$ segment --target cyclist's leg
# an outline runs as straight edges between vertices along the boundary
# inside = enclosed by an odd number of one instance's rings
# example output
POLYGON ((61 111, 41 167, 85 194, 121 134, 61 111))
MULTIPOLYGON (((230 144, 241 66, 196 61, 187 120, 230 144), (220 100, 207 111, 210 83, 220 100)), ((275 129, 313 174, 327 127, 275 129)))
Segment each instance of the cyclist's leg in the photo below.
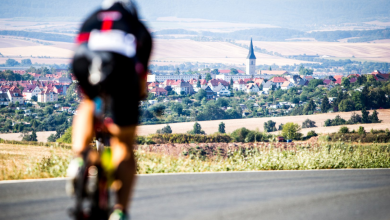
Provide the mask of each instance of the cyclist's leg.
POLYGON ((136 129, 136 125, 126 126, 122 126, 120 127, 114 124, 112 124, 107 127, 112 135, 111 141, 112 157, 112 161, 116 168, 116 178, 119 182, 119 186, 117 188, 117 200, 116 205, 120 207, 122 210, 126 211, 129 205, 129 201, 135 181, 136 167, 136 161, 134 156, 133 147, 136 129))
POLYGON ((72 128, 72 146, 73 152, 77 155, 81 155, 83 151, 87 149, 93 138, 94 132, 93 128, 94 112, 94 108, 95 106, 93 101, 87 98, 83 98, 85 99, 81 102, 77 111, 77 115, 74 116, 72 128))

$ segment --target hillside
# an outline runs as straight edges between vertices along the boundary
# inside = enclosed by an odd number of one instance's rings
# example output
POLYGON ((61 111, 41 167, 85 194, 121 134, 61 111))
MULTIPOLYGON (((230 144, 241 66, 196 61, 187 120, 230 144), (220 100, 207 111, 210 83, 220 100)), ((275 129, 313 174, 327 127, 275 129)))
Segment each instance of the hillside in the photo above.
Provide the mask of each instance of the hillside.
MULTIPOLYGON (((167 17, 198 18, 223 21, 238 22, 270 24, 286 27, 294 27, 307 28, 308 26, 315 27, 319 25, 331 24, 365 22, 384 19, 388 18, 388 8, 390 8, 390 2, 385 0, 347 0, 343 1, 335 0, 319 0, 315 1, 309 0, 263 0, 265 1, 251 0, 242 1, 234 0, 216 0, 212 1, 204 0, 188 0, 184 1, 176 0, 137 0, 141 16, 148 20, 154 20, 160 17, 167 17)), ((0 17, 4 18, 23 17, 35 17, 39 18, 52 17, 70 17, 79 18, 84 17, 100 4, 101 0, 85 0, 81 1, 73 0, 64 1, 30 0, 2 0, 0 3, 0 17)))
MULTIPOLYGON (((317 128, 303 129, 302 133, 306 134, 310 130, 314 130, 318 133, 330 133, 338 131, 340 126, 330 127, 322 127, 326 119, 334 119, 338 115, 345 119, 349 119, 352 113, 353 112, 341 112, 337 113, 333 113, 310 115, 296 116, 278 117, 256 118, 226 120, 204 121, 200 121, 199 123, 207 134, 211 134, 217 132, 219 123, 222 121, 225 123, 227 133, 233 132, 235 130, 239 128, 244 127, 251 130, 259 129, 259 131, 264 131, 263 126, 265 121, 271 120, 275 121, 277 126, 282 123, 293 122, 302 125, 302 122, 308 119, 312 120, 316 122, 317 128)), ((378 124, 350 125, 346 125, 347 127, 351 127, 351 129, 355 129, 360 126, 364 126, 367 132, 372 128, 377 129, 385 129, 390 127, 390 110, 378 110, 379 115, 379 119, 383 121, 382 123, 378 124)), ((194 122, 188 122, 186 123, 178 123, 170 124, 173 133, 185 133, 192 129, 194 122)), ((157 129, 160 129, 166 125, 146 125, 144 126, 139 126, 137 134, 142 136, 143 135, 147 135, 155 133, 157 129)), ((356 112, 358 114, 362 113, 356 112)))

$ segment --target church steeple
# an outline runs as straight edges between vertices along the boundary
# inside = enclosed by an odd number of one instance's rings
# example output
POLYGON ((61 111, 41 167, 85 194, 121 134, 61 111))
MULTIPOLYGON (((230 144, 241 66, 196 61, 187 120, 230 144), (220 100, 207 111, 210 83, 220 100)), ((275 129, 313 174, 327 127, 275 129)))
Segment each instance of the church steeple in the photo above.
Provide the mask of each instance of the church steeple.
POLYGON ((256 57, 254 53, 252 39, 251 37, 251 40, 249 48, 249 52, 247 58, 248 59, 256 59, 256 57))

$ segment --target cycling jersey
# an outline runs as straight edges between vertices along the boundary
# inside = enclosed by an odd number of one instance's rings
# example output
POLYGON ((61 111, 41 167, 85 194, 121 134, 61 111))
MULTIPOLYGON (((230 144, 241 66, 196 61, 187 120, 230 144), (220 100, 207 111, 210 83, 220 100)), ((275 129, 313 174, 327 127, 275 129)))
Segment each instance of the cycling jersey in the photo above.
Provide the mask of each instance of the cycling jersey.
POLYGON ((101 84, 97 86, 92 84, 89 78, 91 66, 91 57, 81 55, 76 52, 73 62, 73 71, 84 93, 92 100, 102 92, 110 97, 111 103, 111 112, 114 122, 121 126, 125 126, 137 124, 138 120, 138 103, 140 99, 140 78, 145 79, 147 74, 147 68, 152 46, 152 41, 151 36, 145 27, 139 20, 136 15, 125 9, 121 3, 115 3, 109 9, 95 11, 83 24, 76 41, 81 47, 85 47, 89 50, 98 53, 102 52, 111 54, 111 59, 105 64, 110 72, 101 84))

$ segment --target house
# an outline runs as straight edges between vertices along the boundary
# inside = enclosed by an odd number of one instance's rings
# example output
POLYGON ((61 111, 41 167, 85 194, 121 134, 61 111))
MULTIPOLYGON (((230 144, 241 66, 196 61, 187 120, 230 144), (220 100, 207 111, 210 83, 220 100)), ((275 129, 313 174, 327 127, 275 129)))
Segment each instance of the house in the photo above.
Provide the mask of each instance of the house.
POLYGON ((287 90, 295 86, 294 85, 293 83, 289 81, 285 81, 281 86, 282 91, 283 90, 287 90))
POLYGON ((157 82, 151 82, 153 83, 149 83, 148 88, 150 90, 155 89, 153 88, 159 87, 159 83, 157 82))
POLYGON ((212 87, 216 87, 220 84, 221 84, 226 87, 230 86, 228 85, 230 84, 226 81, 221 79, 213 79, 209 80, 208 84, 211 88, 212 89, 214 88, 212 87))
POLYGON ((376 70, 371 73, 374 77, 376 81, 388 81, 389 79, 390 74, 384 74, 377 70, 376 70))
POLYGON ((220 84, 212 89, 214 92, 215 94, 216 92, 217 96, 230 96, 231 94, 231 93, 228 88, 221 83, 218 83, 220 84))
POLYGON ((193 87, 190 83, 186 82, 183 80, 179 80, 174 83, 171 84, 172 90, 176 92, 177 94, 181 94, 183 91, 186 94, 191 94, 195 93, 193 89, 193 87))
POLYGON ((158 100, 148 100, 148 103, 151 105, 157 104, 158 102, 158 100))
POLYGON ((23 94, 23 98, 26 100, 32 100, 30 99, 34 96, 39 97, 37 96, 41 93, 41 89, 36 85, 32 85, 34 84, 30 85, 28 85, 25 89, 24 87, 23 94))
POLYGON ((239 104, 239 107, 244 111, 248 109, 246 105, 244 104, 239 104))
POLYGON ((206 92, 206 99, 212 99, 214 96, 214 91, 208 86, 204 89, 206 92))
POLYGON ((289 75, 289 72, 282 70, 282 71, 266 70, 257 70, 257 74, 261 75, 259 74, 274 75, 289 75))
POLYGON ((8 97, 10 101, 10 102, 14 103, 19 102, 19 104, 24 104, 24 100, 22 95, 20 91, 16 86, 12 86, 7 92, 8 97))
POLYGON ((151 91, 150 89, 150 93, 154 94, 154 96, 162 96, 160 95, 166 96, 168 95, 168 91, 162 88, 157 87, 153 88, 151 91))
MULTIPOLYGON (((231 70, 219 70, 217 71, 221 74, 230 74, 231 70)), ((245 72, 241 70, 237 70, 238 72, 238 74, 245 74, 245 72)))
POLYGON ((0 93, 0 106, 8 106, 10 101, 10 99, 9 99, 7 94, 5 93, 0 93))
POLYGON ((265 84, 265 80, 262 78, 256 78, 253 80, 254 82, 259 88, 265 84))
POLYGON ((270 81, 267 81, 263 86, 263 91, 268 92, 269 90, 273 90, 274 86, 275 86, 274 82, 270 81))
POLYGON ((259 92, 259 87, 254 83, 248 83, 250 84, 246 84, 245 92, 248 93, 254 92, 255 93, 259 92))
POLYGON ((58 100, 58 93, 55 93, 53 90, 53 89, 47 87, 43 89, 39 95, 38 93, 38 100, 36 101, 44 103, 51 102, 57 102, 58 100))
POLYGON ((246 88, 246 84, 244 80, 242 79, 238 79, 240 80, 235 81, 233 85, 233 90, 236 91, 244 91, 246 88))
POLYGON ((297 84, 301 81, 299 80, 303 80, 302 79, 299 75, 294 75, 290 77, 289 81, 294 84, 296 85, 297 84))
POLYGON ((277 88, 281 87, 282 84, 288 80, 282 77, 274 77, 269 81, 272 81, 277 88))

